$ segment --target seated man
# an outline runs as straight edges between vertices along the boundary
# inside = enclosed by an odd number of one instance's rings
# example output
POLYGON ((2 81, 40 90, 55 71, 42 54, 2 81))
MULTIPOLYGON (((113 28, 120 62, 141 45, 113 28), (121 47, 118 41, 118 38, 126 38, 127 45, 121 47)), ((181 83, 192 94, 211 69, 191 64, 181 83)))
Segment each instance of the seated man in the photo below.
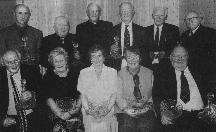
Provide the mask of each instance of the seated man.
MULTIPOLYGON (((23 105, 18 105, 23 101, 29 101, 34 98, 34 94, 30 91, 34 91, 39 88, 38 87, 39 79, 40 78, 39 67, 38 68, 25 65, 20 65, 21 58, 21 54, 16 50, 9 50, 4 53, 2 58, 4 66, 0 70, 0 124, 0 131, 9 132, 31 132, 36 131, 35 127, 34 110, 34 105, 29 105, 29 107, 28 108, 23 105)), ((32 103, 33 104, 35 104, 34 99, 32 103)))
POLYGON ((120 85, 118 90, 117 103, 118 106, 116 110, 120 110, 118 108, 123 109, 119 111, 117 111, 117 119, 119 123, 119 132, 145 132, 143 131, 153 132, 154 119, 155 119, 153 110, 152 109, 152 92, 153 74, 151 70, 140 65, 140 52, 138 48, 128 47, 130 48, 125 49, 125 55, 127 63, 127 66, 121 69, 118 74, 119 75, 119 79, 120 85))
POLYGON ((161 65, 159 71, 155 76, 155 80, 153 90, 153 99, 156 111, 158 116, 161 120, 161 124, 168 127, 164 127, 167 132, 170 129, 170 131, 185 130, 192 130, 196 131, 200 130, 205 131, 205 124, 200 120, 199 121, 197 115, 200 110, 204 108, 204 105, 206 101, 205 98, 207 92, 207 88, 203 86, 204 82, 200 78, 202 77, 194 71, 193 66, 188 64, 188 60, 189 58, 188 53, 184 47, 180 46, 176 46, 172 52, 170 56, 171 66, 170 63, 166 63, 166 65, 161 65), (165 116, 160 114, 160 103, 166 99, 170 99, 177 100, 182 105, 183 109, 183 114, 177 119, 175 123, 169 118, 165 116))

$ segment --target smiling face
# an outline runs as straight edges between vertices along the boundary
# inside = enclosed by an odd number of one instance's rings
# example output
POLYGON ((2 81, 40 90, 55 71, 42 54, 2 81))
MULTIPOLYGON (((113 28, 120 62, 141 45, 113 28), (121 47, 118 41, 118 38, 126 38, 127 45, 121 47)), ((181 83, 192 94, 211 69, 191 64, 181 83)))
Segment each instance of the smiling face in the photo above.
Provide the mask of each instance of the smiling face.
POLYGON ((99 50, 91 53, 90 54, 91 62, 94 66, 98 67, 103 65, 104 61, 104 57, 102 51, 99 50))
POLYGON ((198 16, 198 14, 194 12, 191 12, 187 14, 185 18, 186 26, 191 30, 193 30, 197 28, 200 24, 202 20, 202 18, 198 16))
POLYGON ((69 32, 69 27, 70 29, 69 24, 69 23, 67 19, 63 17, 59 17, 57 18, 56 18, 54 26, 55 33, 60 37, 62 38, 66 37, 66 36, 69 32))
POLYGON ((140 63, 140 56, 137 54, 127 50, 126 49, 125 56, 127 63, 127 65, 131 71, 133 71, 137 69, 138 67, 139 69, 140 63))
POLYGON ((16 23, 18 26, 22 27, 26 26, 29 20, 31 13, 30 15, 30 11, 29 8, 24 5, 19 5, 21 6, 17 6, 17 8, 15 10, 14 14, 16 19, 16 23))
POLYGON ((171 63, 174 68, 179 71, 182 71, 186 69, 188 62, 188 54, 186 50, 182 47, 176 47, 170 56, 171 63))
POLYGON ((14 74, 18 72, 20 68, 20 59, 16 52, 12 51, 8 51, 8 52, 4 54, 3 58, 3 62, 6 67, 6 68, 10 73, 14 74))
POLYGON ((65 55, 60 54, 53 57, 53 66, 55 71, 57 72, 61 72, 66 71, 67 67, 67 62, 64 56, 65 55))
POLYGON ((156 26, 161 26, 165 21, 167 17, 165 10, 166 9, 160 8, 162 9, 157 9, 154 11, 153 12, 152 17, 156 26))
POLYGON ((87 15, 90 21, 94 23, 96 23, 99 19, 101 11, 98 5, 94 4, 90 4, 88 7, 87 11, 87 15))
POLYGON ((134 15, 134 11, 132 5, 128 3, 124 3, 120 6, 120 10, 119 13, 120 11, 120 15, 122 22, 124 22, 125 24, 129 24, 132 20, 134 15))

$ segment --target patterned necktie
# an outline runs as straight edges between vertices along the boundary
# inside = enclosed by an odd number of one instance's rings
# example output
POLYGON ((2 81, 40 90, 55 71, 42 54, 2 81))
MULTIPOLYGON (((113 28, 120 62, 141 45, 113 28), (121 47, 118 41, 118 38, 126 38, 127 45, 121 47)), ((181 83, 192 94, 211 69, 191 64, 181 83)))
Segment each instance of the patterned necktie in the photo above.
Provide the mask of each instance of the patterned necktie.
MULTIPOLYGON (((19 119, 19 124, 20 122, 19 128, 20 126, 20 131, 18 132, 25 132, 29 131, 27 129, 27 122, 25 110, 17 110, 18 115, 19 119)), ((11 76, 10 74, 11 85, 12 83, 13 89, 13 93, 16 106, 20 101, 20 100, 17 87, 12 74, 11 76)))
POLYGON ((125 48, 130 47, 130 37, 129 30, 128 29, 129 25, 125 25, 124 39, 124 46, 125 48))
POLYGON ((190 94, 189 85, 187 80, 184 74, 184 71, 182 71, 181 74, 181 89, 180 98, 184 103, 188 103, 186 102, 190 101, 190 94))
POLYGON ((142 99, 142 97, 139 87, 140 82, 139 81, 139 77, 136 73, 133 77, 134 85, 134 89, 133 93, 136 98, 137 101, 141 99, 142 99))
POLYGON ((158 26, 156 31, 155 38, 155 46, 158 47, 159 45, 159 28, 158 26))

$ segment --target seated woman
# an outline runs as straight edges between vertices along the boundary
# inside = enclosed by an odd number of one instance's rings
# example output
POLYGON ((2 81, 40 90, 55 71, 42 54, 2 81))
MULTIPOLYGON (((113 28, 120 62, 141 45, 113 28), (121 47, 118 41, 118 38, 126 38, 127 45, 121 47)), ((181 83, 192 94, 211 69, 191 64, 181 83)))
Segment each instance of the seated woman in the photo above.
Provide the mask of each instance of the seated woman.
POLYGON ((139 49, 132 47, 130 47, 126 49, 125 54, 125 58, 127 62, 127 66, 121 69, 118 74, 119 78, 119 86, 117 98, 117 104, 120 109, 116 109, 117 111, 117 119, 119 124, 118 128, 119 128, 118 132, 147 132, 154 131, 153 129, 154 113, 152 109, 152 89, 153 77, 153 73, 151 70, 140 65, 141 58, 140 57, 140 53, 139 49))
POLYGON ((81 70, 78 81, 78 87, 77 87, 81 94, 82 106, 83 121, 85 129, 85 132, 116 132, 117 130, 117 123, 116 119, 114 115, 114 105, 116 97, 117 85, 117 72, 116 70, 106 66, 104 64, 105 59, 104 50, 100 45, 94 45, 89 51, 90 60, 92 65, 82 70, 81 70))
MULTIPOLYGON (((50 52, 48 59, 49 63, 53 66, 53 69, 46 72, 43 79, 43 83, 44 87, 46 90, 47 99, 46 99, 48 107, 49 107, 53 116, 50 116, 54 125, 58 124, 60 122, 64 124, 65 125, 64 123, 68 123, 70 119, 80 115, 79 113, 81 105, 81 100, 79 99, 79 95, 80 95, 76 88, 78 76, 76 72, 69 68, 67 63, 68 61, 68 55, 66 51, 62 48, 58 47, 56 48, 50 52), (76 108, 72 108, 73 103, 72 105, 73 100, 76 100, 76 108)), ((76 129, 74 125, 73 132, 77 130, 76 129)), ((68 129, 67 126, 66 129, 68 129)))

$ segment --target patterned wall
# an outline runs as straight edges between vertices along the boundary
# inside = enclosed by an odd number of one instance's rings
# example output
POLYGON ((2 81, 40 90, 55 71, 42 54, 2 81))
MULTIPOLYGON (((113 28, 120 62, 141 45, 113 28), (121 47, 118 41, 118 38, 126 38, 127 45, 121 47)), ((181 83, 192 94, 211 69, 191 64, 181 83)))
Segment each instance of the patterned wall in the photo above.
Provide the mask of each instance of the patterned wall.
POLYGON ((114 25, 118 23, 119 23, 118 6, 121 2, 126 1, 132 2, 134 4, 136 12, 134 20, 137 23, 143 26, 147 26, 151 24, 152 24, 152 20, 151 16, 152 10, 154 6, 164 6, 169 8, 169 16, 167 21, 172 24, 179 25, 179 0, 33 0, 21 0, 17 0, 17 3, 21 3, 22 1, 30 7, 32 15, 29 24, 43 31, 45 36, 54 32, 53 29, 53 21, 56 16, 61 15, 67 15, 71 23, 71 32, 75 34, 75 29, 76 25, 87 20, 86 12, 86 8, 87 4, 91 2, 95 2, 102 6, 103 12, 101 19, 106 20, 113 22, 114 25))

